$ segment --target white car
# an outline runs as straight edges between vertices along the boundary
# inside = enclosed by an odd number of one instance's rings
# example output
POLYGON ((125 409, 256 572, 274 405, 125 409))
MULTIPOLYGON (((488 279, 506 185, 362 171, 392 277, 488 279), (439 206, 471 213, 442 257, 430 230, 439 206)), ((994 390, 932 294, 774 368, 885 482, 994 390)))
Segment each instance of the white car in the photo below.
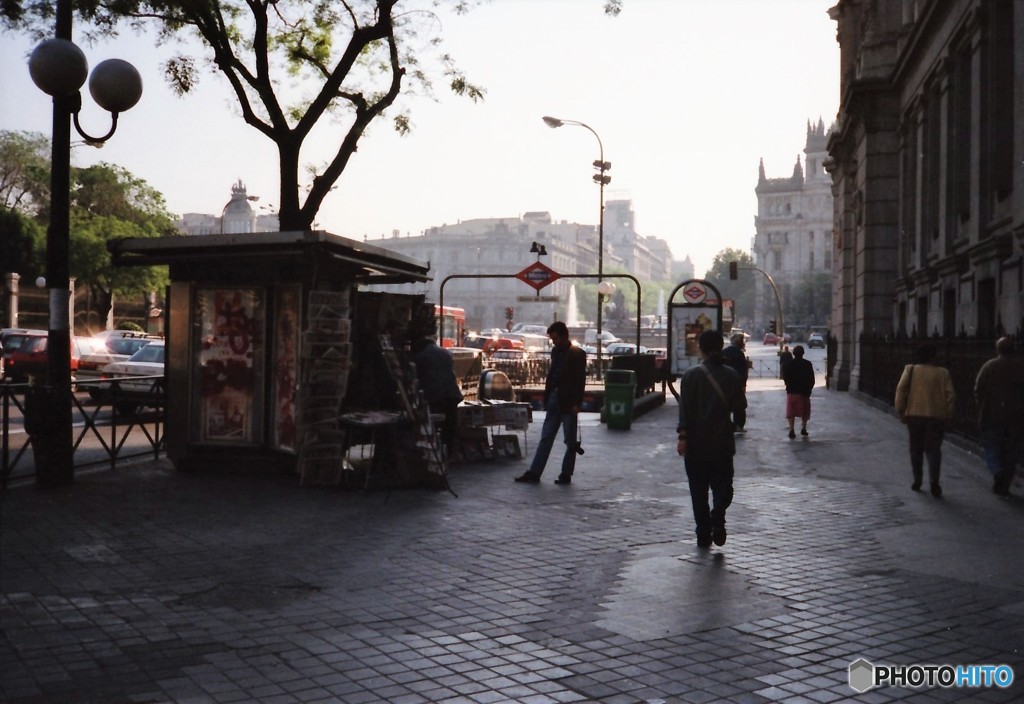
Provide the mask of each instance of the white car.
POLYGON ((101 377, 106 380, 117 382, 102 385, 96 389, 97 397, 113 402, 115 409, 122 413, 131 413, 140 406, 160 407, 163 403, 164 392, 163 385, 165 370, 165 344, 163 340, 153 340, 140 348, 127 360, 106 365, 101 371, 101 377))
MULTIPOLYGON (((637 354, 637 345, 633 343, 616 342, 608 345, 606 348, 608 354, 613 356, 617 355, 632 354, 637 354)), ((647 346, 639 345, 639 354, 646 354, 648 351, 647 346)))

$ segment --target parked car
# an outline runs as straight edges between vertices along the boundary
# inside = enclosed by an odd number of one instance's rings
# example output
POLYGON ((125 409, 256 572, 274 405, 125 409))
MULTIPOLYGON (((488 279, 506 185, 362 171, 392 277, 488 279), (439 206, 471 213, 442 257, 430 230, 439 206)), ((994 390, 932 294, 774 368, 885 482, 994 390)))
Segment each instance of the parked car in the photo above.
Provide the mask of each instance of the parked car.
MULTIPOLYGON (((30 331, 9 336, 4 349, 4 376, 16 382, 26 382, 31 377, 41 377, 46 375, 48 366, 48 331, 30 331)), ((72 380, 77 380, 81 357, 104 349, 102 343, 87 337, 76 336, 71 338, 70 365, 72 380)))
POLYGON ((771 332, 767 332, 764 336, 763 341, 763 345, 776 345, 779 343, 779 339, 776 334, 771 332))
MULTIPOLYGON (((137 351, 142 347, 159 338, 151 337, 113 337, 99 338, 95 336, 87 339, 92 347, 91 351, 87 351, 83 348, 78 364, 77 382, 101 379, 103 368, 112 363, 126 361, 137 351)), ((95 388, 89 388, 90 396, 96 397, 95 388)))
POLYGON ((113 401, 115 410, 123 414, 129 414, 141 406, 160 407, 164 399, 163 380, 165 369, 165 344, 163 340, 153 340, 141 348, 125 361, 111 363, 101 370, 102 379, 118 382, 115 390, 114 384, 99 385, 94 396, 99 399, 113 401))
MULTIPOLYGON (((634 343, 617 342, 609 344, 606 348, 607 354, 612 356, 630 354, 637 354, 638 346, 634 343)), ((647 346, 639 345, 639 354, 646 354, 648 350, 647 346)))
POLYGON ((807 348, 819 348, 824 349, 826 345, 824 338, 820 333, 813 333, 808 337, 807 344, 807 348))

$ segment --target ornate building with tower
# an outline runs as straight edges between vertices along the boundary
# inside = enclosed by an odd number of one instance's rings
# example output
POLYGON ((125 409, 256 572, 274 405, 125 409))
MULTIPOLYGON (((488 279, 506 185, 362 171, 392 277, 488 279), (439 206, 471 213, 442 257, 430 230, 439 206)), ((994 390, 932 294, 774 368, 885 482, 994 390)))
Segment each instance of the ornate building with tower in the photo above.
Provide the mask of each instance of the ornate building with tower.
MULTIPOLYGON (((798 155, 791 176, 782 178, 767 178, 764 163, 760 163, 758 181, 755 188, 758 204, 753 252, 757 266, 770 275, 778 287, 783 309, 783 323, 791 332, 801 333, 828 325, 832 264, 832 202, 831 181, 823 166, 827 157, 827 135, 823 121, 819 122, 807 124, 803 163, 798 155)), ((769 320, 778 319, 778 307, 775 293, 768 282, 759 277, 755 289, 754 324, 766 329, 769 320)))

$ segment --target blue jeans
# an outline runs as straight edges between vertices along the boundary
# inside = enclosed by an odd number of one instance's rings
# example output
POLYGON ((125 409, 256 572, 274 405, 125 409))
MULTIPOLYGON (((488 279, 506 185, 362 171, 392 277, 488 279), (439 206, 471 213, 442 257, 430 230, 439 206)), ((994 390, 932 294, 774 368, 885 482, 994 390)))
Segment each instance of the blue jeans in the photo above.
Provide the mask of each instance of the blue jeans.
POLYGON ((542 428, 541 435, 534 458, 529 469, 529 473, 539 477, 543 472, 559 429, 561 427, 566 450, 562 462, 560 476, 569 477, 573 476, 576 458, 577 430, 577 414, 573 412, 567 413, 561 413, 558 408, 557 395, 553 392, 547 400, 545 408, 546 413, 542 428))
POLYGON ((1001 474, 1009 481, 1013 478, 1017 464, 1020 458, 1021 446, 1021 440, 1018 434, 1001 425, 993 425, 980 430, 980 441, 983 449, 987 467, 993 476, 1001 474))

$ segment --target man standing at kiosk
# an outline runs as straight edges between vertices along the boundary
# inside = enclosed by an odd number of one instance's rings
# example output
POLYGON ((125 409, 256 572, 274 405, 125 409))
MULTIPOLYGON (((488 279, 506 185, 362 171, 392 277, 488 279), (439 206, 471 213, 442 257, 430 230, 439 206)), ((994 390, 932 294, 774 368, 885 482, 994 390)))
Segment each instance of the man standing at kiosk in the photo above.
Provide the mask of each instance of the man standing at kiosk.
POLYGON ((571 483, 577 453, 582 453, 577 440, 578 416, 584 395, 586 371, 586 353, 579 347, 572 345, 565 322, 557 321, 548 326, 547 333, 554 345, 551 352, 551 362, 545 385, 545 416, 540 440, 529 470, 514 480, 521 483, 539 483, 560 426, 566 449, 556 484, 567 485, 571 483))

